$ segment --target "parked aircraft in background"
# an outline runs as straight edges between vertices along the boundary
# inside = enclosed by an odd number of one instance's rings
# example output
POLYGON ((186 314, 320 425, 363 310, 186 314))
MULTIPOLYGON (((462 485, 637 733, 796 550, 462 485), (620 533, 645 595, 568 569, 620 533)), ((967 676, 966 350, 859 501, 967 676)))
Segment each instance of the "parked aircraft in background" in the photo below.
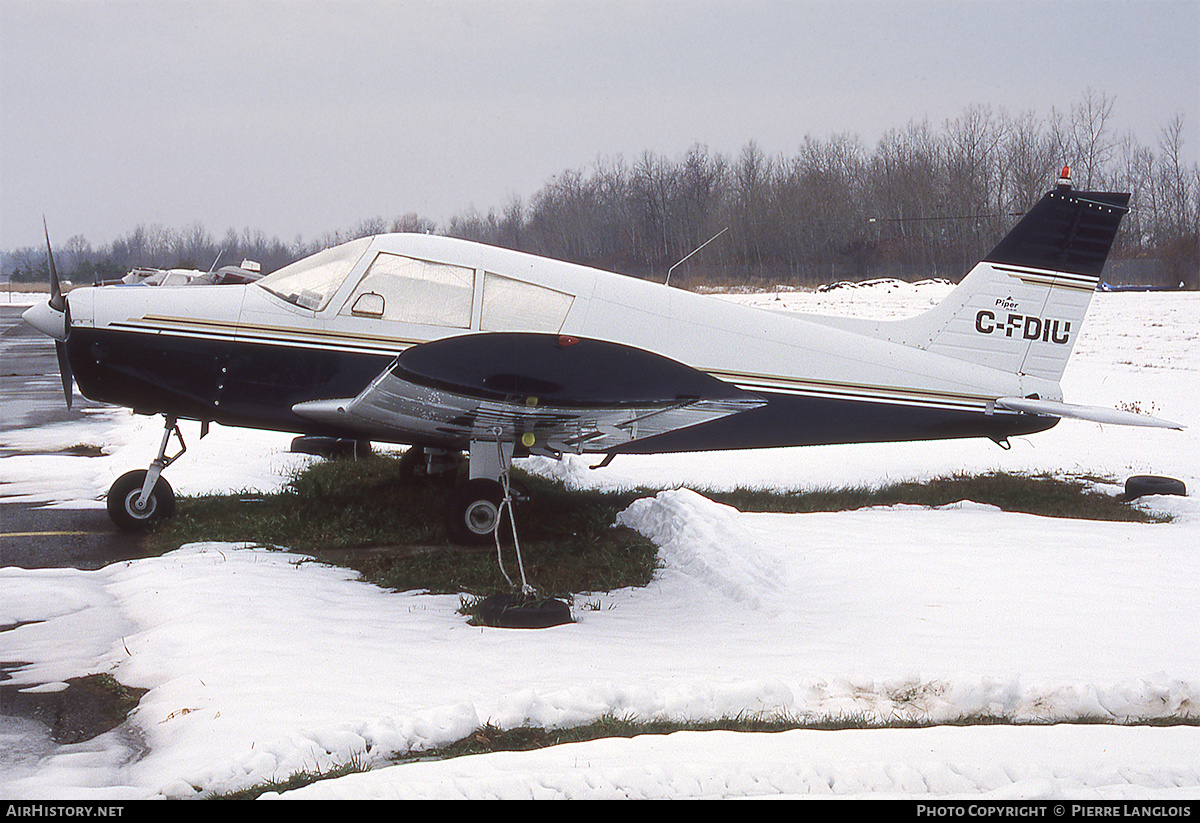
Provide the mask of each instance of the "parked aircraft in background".
POLYGON ((137 285, 174 287, 188 285, 213 285, 244 284, 254 282, 263 277, 259 264, 245 259, 240 266, 226 266, 206 272, 193 269, 174 269, 134 268, 121 278, 114 280, 106 280, 96 285, 137 285))
POLYGON ((510 461, 524 455, 656 453, 985 436, 1005 446, 1009 437, 1049 429, 1062 417, 1145 426, 1179 426, 1144 415, 1064 403, 1059 383, 1129 199, 1128 194, 1074 191, 1065 175, 939 305, 912 319, 888 322, 775 313, 599 270, 446 237, 387 233, 323 250, 247 285, 141 288, 102 286, 61 293, 51 255, 52 297, 27 311, 25 319, 56 340, 67 398, 74 380, 87 398, 166 417, 162 444, 150 467, 121 476, 108 492, 108 511, 121 528, 138 529, 172 513, 175 498, 161 471, 184 451, 178 420, 271 429, 314 435, 409 444, 408 464, 417 475, 434 471, 466 452, 470 474, 450 500, 449 533, 458 541, 490 540, 498 520, 510 461), (181 450, 167 455, 173 432, 181 450))

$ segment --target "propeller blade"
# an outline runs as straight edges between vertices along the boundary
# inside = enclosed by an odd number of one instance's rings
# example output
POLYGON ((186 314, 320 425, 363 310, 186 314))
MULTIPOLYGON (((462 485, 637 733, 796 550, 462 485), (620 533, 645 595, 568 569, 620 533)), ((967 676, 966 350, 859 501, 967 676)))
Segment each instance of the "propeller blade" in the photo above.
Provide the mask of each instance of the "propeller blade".
POLYGON ((63 328, 64 340, 55 340, 56 352, 67 410, 71 410, 73 403, 73 375, 66 349, 65 338, 70 333, 70 316, 69 307, 62 291, 53 256, 46 218, 43 216, 44 231, 46 240, 51 294, 49 301, 50 308, 63 314, 63 328))
POLYGON ((73 401, 73 373, 70 366, 66 350, 66 344, 61 341, 55 341, 56 351, 64 393, 67 410, 71 410, 73 401))
POLYGON ((51 296, 49 302, 50 307, 57 311, 63 311, 65 306, 65 301, 61 291, 61 285, 59 280, 54 262, 50 240, 48 234, 48 226, 44 215, 43 220, 47 246, 50 280, 51 296))

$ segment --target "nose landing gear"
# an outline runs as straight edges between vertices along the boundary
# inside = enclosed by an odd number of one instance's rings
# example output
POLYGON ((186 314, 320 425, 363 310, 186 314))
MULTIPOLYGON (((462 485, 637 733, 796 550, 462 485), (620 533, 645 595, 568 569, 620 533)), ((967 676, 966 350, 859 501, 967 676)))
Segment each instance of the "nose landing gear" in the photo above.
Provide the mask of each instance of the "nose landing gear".
POLYGON ((114 524, 124 531, 145 531, 156 523, 173 515, 175 507, 175 495, 169 483, 161 476, 161 472, 187 450, 174 415, 167 415, 162 439, 157 456, 151 463, 148 469, 130 471, 118 478, 110 488, 107 497, 107 511, 114 524), (173 433, 179 443, 179 451, 169 457, 166 452, 173 433))

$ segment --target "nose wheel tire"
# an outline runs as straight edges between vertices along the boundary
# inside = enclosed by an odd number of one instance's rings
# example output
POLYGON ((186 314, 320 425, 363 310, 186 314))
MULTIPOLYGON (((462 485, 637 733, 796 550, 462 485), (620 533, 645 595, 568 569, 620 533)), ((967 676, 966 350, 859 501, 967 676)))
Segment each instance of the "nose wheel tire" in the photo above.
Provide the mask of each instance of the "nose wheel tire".
POLYGON ((501 520, 500 505, 503 498, 503 490, 500 484, 493 480, 477 478, 469 481, 458 488, 451 499, 447 514, 447 533, 452 542, 465 545, 481 545, 493 542, 493 535, 501 520))
POLYGON ((167 481, 160 475, 144 507, 137 506, 147 474, 147 470, 135 470, 122 475, 110 488, 107 498, 107 510, 112 521, 123 531, 143 531, 151 528, 154 524, 171 516, 175 508, 175 495, 167 481))

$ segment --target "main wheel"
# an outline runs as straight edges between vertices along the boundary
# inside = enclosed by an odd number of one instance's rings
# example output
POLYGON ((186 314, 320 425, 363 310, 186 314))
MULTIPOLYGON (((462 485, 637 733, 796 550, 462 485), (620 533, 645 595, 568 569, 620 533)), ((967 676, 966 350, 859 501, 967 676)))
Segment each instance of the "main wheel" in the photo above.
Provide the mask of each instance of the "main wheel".
POLYGON ((107 510, 112 521, 121 529, 127 531, 145 531, 157 522, 173 515, 175 507, 175 495, 168 482, 160 475, 144 508, 139 508, 137 504, 147 474, 147 470, 134 470, 123 475, 115 481, 107 495, 107 510))
POLYGON ((491 542, 495 531, 501 520, 500 505, 503 498, 503 489, 497 481, 478 478, 466 482, 455 491, 451 499, 447 514, 447 533, 452 542, 468 545, 479 545, 491 542))

